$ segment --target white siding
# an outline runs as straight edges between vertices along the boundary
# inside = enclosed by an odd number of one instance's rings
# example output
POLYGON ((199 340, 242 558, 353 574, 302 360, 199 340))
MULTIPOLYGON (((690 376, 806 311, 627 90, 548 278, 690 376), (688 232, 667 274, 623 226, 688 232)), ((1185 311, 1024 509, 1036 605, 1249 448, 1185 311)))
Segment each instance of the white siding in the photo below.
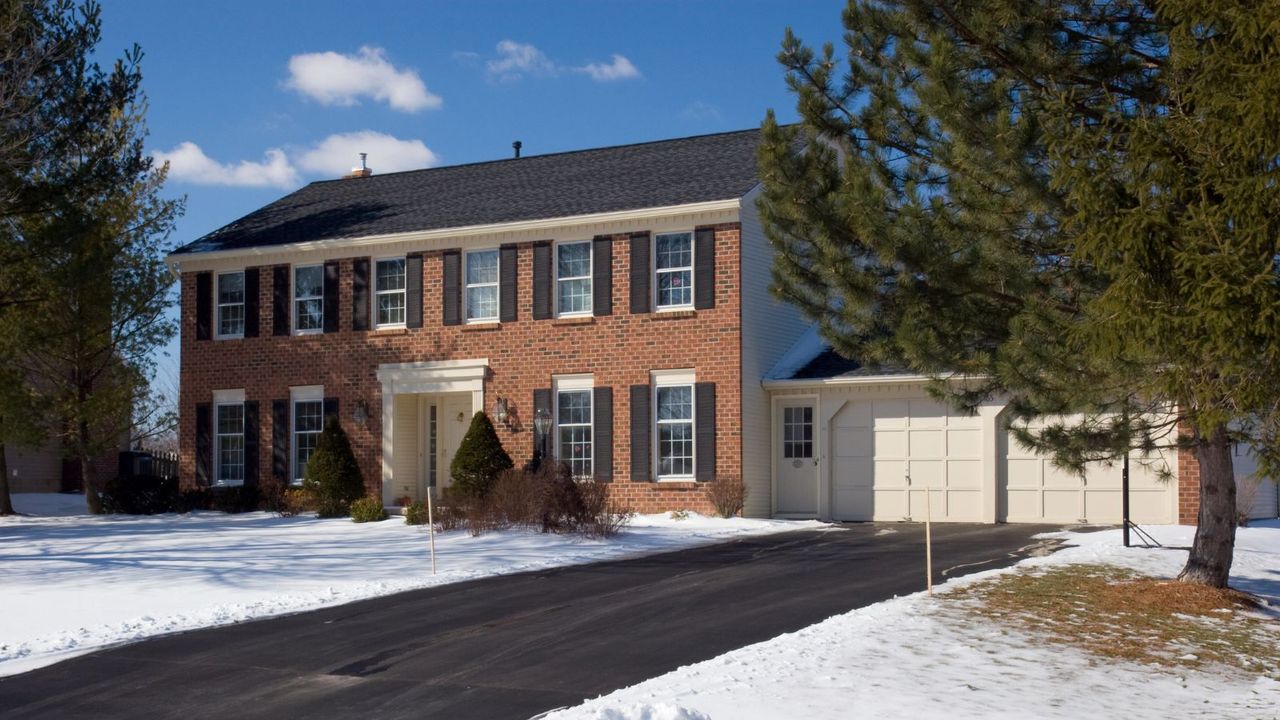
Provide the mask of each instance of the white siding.
POLYGON ((392 432, 392 491, 390 495, 392 501, 405 495, 418 500, 418 454, 419 432, 418 424, 420 395, 409 395, 395 395, 394 400, 394 416, 392 432))
POLYGON ((1275 480, 1256 476, 1257 470, 1257 462, 1251 455, 1247 446, 1237 444, 1233 460, 1233 465, 1239 493, 1253 493, 1253 500, 1248 515, 1250 519, 1275 518, 1280 512, 1280 495, 1277 491, 1277 484, 1275 480))
POLYGON ((763 232, 755 202, 760 190, 759 185, 742 199, 740 258, 742 362, 742 455, 743 479, 748 491, 744 513, 747 517, 769 517, 772 513, 772 420, 769 395, 760 384, 764 376, 809 326, 795 307, 777 300, 769 291, 773 252, 763 232))

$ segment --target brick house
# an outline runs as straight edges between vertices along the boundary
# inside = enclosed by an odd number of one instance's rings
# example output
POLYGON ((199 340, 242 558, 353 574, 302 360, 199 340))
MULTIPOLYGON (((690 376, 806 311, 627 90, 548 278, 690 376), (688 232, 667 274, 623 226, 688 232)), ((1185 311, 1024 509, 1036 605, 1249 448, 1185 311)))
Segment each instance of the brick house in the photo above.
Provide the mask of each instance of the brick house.
MULTIPOLYGON (((1007 447, 996 404, 975 418, 957 418, 925 396, 921 377, 865 374, 825 349, 796 311, 768 293, 772 255, 756 212, 758 130, 379 175, 364 170, 338 180, 316 182, 181 248, 168 261, 181 278, 181 476, 209 486, 298 481, 325 417, 335 414, 347 430, 370 492, 388 504, 449 484, 449 464, 473 413, 486 410, 517 466, 539 451, 567 461, 578 474, 603 480, 638 510, 708 509, 703 483, 716 478, 742 479, 748 488, 746 515, 846 519, 920 519, 923 494, 932 492, 934 519, 980 521, 1111 520, 1119 498, 1103 470, 1093 486, 1065 486, 1043 461, 1007 447), (534 430, 539 415, 553 421, 545 437, 534 430)), ((1188 512, 1175 484, 1146 485, 1149 520, 1174 521, 1188 512)))

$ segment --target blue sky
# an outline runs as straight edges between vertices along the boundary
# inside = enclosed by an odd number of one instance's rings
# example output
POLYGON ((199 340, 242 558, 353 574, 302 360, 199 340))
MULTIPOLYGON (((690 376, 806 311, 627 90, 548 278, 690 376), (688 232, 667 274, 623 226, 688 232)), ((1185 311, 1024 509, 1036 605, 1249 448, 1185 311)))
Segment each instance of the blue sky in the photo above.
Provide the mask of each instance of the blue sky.
POLYGON ((528 155, 757 127, 769 107, 785 119, 795 118, 794 104, 775 59, 785 27, 791 26, 810 45, 839 39, 841 2, 453 2, 208 2, 117 0, 103 7, 104 34, 98 49, 105 61, 136 42, 143 48, 144 87, 150 99, 148 151, 172 162, 168 193, 187 196, 187 214, 179 221, 174 243, 187 243, 313 180, 334 177, 358 163, 357 151, 367 151, 374 172, 508 158, 513 140, 521 140, 528 155))

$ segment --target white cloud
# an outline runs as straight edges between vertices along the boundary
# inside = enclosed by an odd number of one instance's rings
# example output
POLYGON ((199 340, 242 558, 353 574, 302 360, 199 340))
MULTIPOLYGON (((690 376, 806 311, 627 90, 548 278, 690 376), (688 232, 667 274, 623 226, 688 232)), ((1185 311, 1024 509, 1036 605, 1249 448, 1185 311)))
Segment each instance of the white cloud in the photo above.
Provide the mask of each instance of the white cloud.
POLYGON ((262 162, 242 161, 236 164, 220 163, 207 156, 197 144, 184 141, 169 151, 155 151, 154 156, 157 163, 169 162, 169 179, 203 185, 214 185, 248 187, 268 187, 291 188, 299 185, 299 176, 282 150, 273 148, 266 151, 262 162))
POLYGON ((379 102, 386 102, 392 109, 408 112, 439 108, 443 100, 429 91, 416 71, 398 69, 388 61, 382 48, 364 46, 354 55, 345 55, 330 51, 296 55, 289 59, 290 77, 285 85, 323 104, 348 106, 356 104, 361 97, 367 97, 379 102))
POLYGON ((608 82, 627 79, 635 79, 641 76, 639 71, 626 56, 614 53, 610 63, 591 63, 574 69, 587 74, 593 79, 600 82, 608 82))
POLYGON ((699 100, 691 103, 683 108, 680 113, 683 118, 693 120, 719 120, 721 116, 720 110, 715 105, 699 100))
POLYGON ((439 158, 419 139, 402 140, 376 131, 365 130, 356 132, 330 135, 310 148, 297 154, 295 160, 300 168, 325 177, 337 178, 359 165, 359 152, 368 153, 368 165, 376 174, 429 167, 438 164, 439 158))
POLYGON ((490 76, 505 81, 518 80, 527 74, 534 76, 551 76, 559 73, 559 68, 548 57, 532 44, 524 44, 504 39, 496 45, 498 57, 487 62, 486 67, 490 76))

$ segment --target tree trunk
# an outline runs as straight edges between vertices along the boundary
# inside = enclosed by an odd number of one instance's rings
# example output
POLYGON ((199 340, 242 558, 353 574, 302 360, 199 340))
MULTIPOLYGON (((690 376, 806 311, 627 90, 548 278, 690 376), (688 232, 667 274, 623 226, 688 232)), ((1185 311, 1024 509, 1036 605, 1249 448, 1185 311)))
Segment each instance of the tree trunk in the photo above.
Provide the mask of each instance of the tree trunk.
POLYGON ((78 458, 81 470, 82 483, 89 512, 94 515, 103 514, 103 509, 101 499, 98 493, 98 487, 93 473, 92 460, 87 449, 91 447, 88 423, 82 420, 78 426, 78 458))
POLYGON ((16 514, 11 501, 9 482, 9 470, 7 465, 6 450, 5 444, 0 441, 0 516, 16 514))
POLYGON ((1177 579, 1222 588, 1227 587, 1232 562, 1237 522, 1236 492, 1231 445, 1224 429, 1220 428, 1206 441, 1197 446, 1195 451, 1199 463, 1200 483, 1200 500, 1196 532, 1188 560, 1177 579))

